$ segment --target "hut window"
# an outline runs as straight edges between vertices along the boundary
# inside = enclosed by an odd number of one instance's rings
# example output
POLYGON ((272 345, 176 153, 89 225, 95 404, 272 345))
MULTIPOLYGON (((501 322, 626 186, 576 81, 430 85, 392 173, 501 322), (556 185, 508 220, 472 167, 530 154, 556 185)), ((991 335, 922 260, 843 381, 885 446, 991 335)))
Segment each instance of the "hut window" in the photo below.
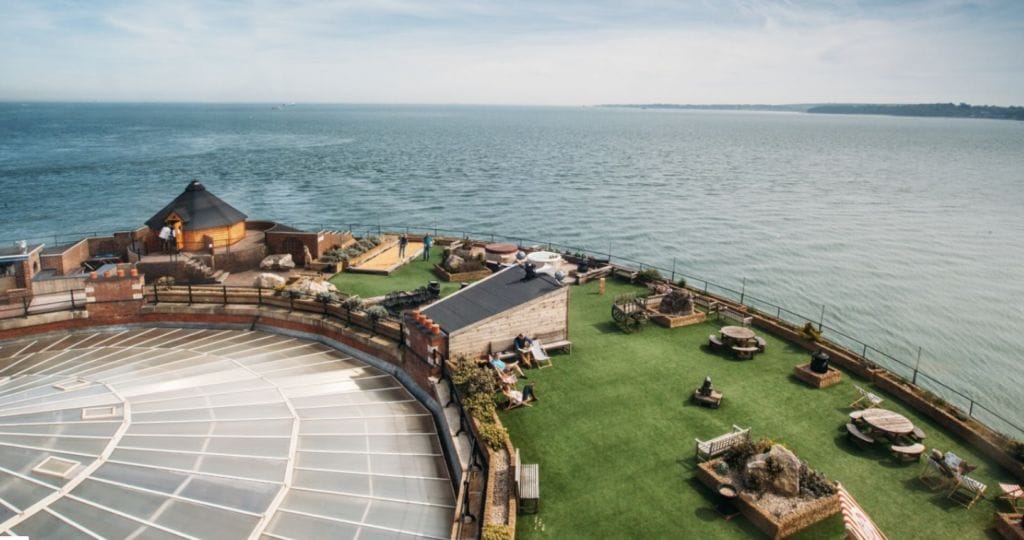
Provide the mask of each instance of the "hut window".
POLYGON ((15 265, 12 263, 0 263, 0 277, 15 276, 15 265))

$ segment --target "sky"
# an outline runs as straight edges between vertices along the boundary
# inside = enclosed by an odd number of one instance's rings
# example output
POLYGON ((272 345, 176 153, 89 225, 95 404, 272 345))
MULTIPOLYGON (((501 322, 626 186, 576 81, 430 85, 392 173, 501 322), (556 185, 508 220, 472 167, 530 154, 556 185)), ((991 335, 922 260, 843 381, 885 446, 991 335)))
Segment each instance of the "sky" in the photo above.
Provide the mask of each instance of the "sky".
POLYGON ((32 101, 426 103, 576 105, 612 103, 772 104, 838 102, 902 103, 917 102, 962 102, 997 105, 1024 105, 1024 0, 857 1, 657 0, 608 2, 600 0, 413 1, 409 0, 92 1, 0 0, 0 101, 32 101))

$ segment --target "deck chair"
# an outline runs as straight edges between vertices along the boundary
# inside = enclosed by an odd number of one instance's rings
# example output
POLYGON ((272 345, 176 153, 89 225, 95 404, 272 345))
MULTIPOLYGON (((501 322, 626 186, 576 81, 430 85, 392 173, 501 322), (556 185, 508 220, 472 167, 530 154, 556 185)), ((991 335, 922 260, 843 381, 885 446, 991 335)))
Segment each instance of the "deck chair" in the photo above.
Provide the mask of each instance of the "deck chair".
POLYGON ((958 475, 956 484, 946 497, 955 501, 969 509, 982 498, 987 488, 987 485, 966 475, 958 475))
POLYGON ((860 396, 860 397, 850 404, 849 407, 854 407, 861 403, 866 401, 867 405, 863 408, 871 408, 879 405, 884 399, 872 393, 857 385, 854 385, 860 396))
POLYGON ((506 373, 500 370, 495 366, 493 364, 489 364, 491 368, 496 374, 501 384, 514 386, 517 383, 518 379, 515 375, 510 373, 506 373))
POLYGON ((950 488, 957 481, 957 477, 938 459, 932 454, 927 460, 918 477, 920 481, 933 491, 950 488))
POLYGON ((531 352, 535 365, 539 368, 549 367, 553 365, 550 357, 541 346, 539 340, 533 340, 531 347, 531 352))
POLYGON ((999 486, 1002 493, 995 498, 1006 500, 1015 511, 1024 509, 1024 489, 1021 485, 1013 484, 1006 484, 1000 483, 999 486))

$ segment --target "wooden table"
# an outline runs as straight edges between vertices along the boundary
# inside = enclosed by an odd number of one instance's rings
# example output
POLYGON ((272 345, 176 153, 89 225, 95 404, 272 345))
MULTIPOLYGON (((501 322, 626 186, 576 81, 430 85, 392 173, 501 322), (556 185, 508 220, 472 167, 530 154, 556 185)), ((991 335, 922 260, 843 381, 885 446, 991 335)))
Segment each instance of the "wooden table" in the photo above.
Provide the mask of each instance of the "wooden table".
POLYGON ((725 326, 720 329, 721 336, 727 340, 744 342, 749 340, 753 340, 756 338, 756 334, 749 328, 737 326, 725 326))
POLYGON ((871 408, 863 411, 861 419, 873 428, 883 432, 898 435, 907 435, 913 432, 914 426, 910 420, 899 414, 885 409, 871 408))

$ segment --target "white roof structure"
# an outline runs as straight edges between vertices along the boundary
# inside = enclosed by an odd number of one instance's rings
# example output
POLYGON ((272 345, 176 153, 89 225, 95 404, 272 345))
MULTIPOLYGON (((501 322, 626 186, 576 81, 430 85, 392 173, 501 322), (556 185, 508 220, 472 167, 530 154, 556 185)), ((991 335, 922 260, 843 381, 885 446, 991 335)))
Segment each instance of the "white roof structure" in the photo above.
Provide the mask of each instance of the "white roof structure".
POLYGON ((392 376, 322 344, 256 331, 150 328, 111 333, 86 333, 0 343, 0 533, 41 538, 449 538, 454 509, 454 492, 433 419, 426 409, 392 376))

